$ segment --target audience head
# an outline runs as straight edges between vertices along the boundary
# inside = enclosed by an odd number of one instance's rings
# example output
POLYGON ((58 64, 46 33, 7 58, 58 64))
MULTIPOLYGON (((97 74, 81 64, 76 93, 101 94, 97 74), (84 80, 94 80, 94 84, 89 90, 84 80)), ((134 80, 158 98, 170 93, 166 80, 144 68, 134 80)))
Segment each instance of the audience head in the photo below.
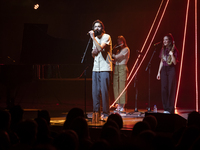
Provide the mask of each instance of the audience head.
POLYGON ((145 116, 143 119, 143 121, 147 122, 149 125, 152 131, 156 131, 155 130, 157 126, 157 121, 156 117, 152 115, 147 115, 149 116, 145 116))
POLYGON ((108 120, 107 118, 107 122, 103 125, 102 130, 105 128, 107 128, 109 126, 115 127, 118 131, 119 130, 119 126, 118 125, 114 120, 110 119, 108 120))
POLYGON ((187 126, 196 126, 200 128, 200 114, 198 112, 194 111, 188 114, 188 116, 187 123, 188 121, 187 126))
POLYGON ((15 131, 16 125, 23 120, 23 117, 24 111, 21 107, 20 105, 16 105, 10 109, 11 119, 11 130, 15 131))
POLYGON ((118 125, 119 129, 123 128, 123 120, 121 116, 117 113, 113 114, 111 114, 108 118, 107 120, 111 120, 115 121, 118 125))
POLYGON ((10 127, 10 122, 11 120, 10 113, 6 111, 0 110, 0 115, 1 121, 0 126, 0 130, 8 131, 10 127))
POLYGON ((50 124, 50 115, 48 111, 46 110, 40 110, 42 111, 38 111, 38 118, 44 118, 49 126, 50 124))
POLYGON ((79 140, 84 139, 89 139, 89 130, 88 125, 85 119, 86 118, 80 117, 76 117, 78 118, 75 118, 72 122, 70 126, 70 129, 75 131, 77 134, 79 138, 79 140))
POLYGON ((143 131, 148 130, 150 130, 150 127, 148 123, 146 122, 139 121, 141 122, 137 122, 134 126, 132 130, 132 137, 137 136, 143 131))
POLYGON ((54 142, 55 147, 59 150, 76 150, 78 149, 79 139, 78 141, 78 136, 75 131, 71 130, 66 130, 62 132, 56 137, 56 138, 54 142))
POLYGON ((194 142, 191 147, 190 150, 199 150, 200 148, 200 137, 198 137, 194 142))
POLYGON ((97 141, 96 141, 91 148, 91 150, 110 150, 111 149, 110 145, 106 140, 102 139, 97 141))
POLYGON ((7 132, 5 131, 0 130, 0 150, 9 150, 11 145, 9 136, 7 132))
POLYGON ((183 149, 189 149, 195 140, 199 137, 200 133, 200 129, 196 126, 189 126, 191 127, 187 127, 183 133, 183 134, 179 142, 178 147, 182 148, 183 149))
POLYGON ((34 121, 30 120, 26 120, 21 122, 20 122, 17 127, 16 132, 19 138, 21 143, 23 143, 31 145, 36 141, 37 129, 37 123, 34 121))
POLYGON ((156 135, 152 142, 153 146, 153 149, 156 150, 173 150, 175 146, 171 137, 165 135, 159 134, 161 135, 156 135))
POLYGON ((155 133, 151 130, 144 130, 146 131, 142 131, 135 140, 137 141, 135 142, 138 148, 139 147, 142 149, 149 149, 149 150, 153 149, 153 145, 152 143, 156 135, 156 133, 155 133))
POLYGON ((50 144, 38 144, 40 145, 36 145, 32 150, 57 150, 55 147, 50 144))
POLYGON ((37 143, 43 143, 41 144, 45 143, 45 144, 50 142, 50 134, 49 127, 45 119, 41 118, 36 118, 35 121, 37 124, 37 143))
POLYGON ((112 126, 106 126, 108 127, 103 128, 101 134, 101 139, 104 139, 105 140, 113 147, 119 146, 121 142, 119 130, 112 126))
POLYGON ((80 117, 84 117, 84 113, 82 109, 78 108, 72 108, 68 113, 66 117, 66 120, 63 127, 65 129, 69 129, 70 125, 75 118, 80 117))

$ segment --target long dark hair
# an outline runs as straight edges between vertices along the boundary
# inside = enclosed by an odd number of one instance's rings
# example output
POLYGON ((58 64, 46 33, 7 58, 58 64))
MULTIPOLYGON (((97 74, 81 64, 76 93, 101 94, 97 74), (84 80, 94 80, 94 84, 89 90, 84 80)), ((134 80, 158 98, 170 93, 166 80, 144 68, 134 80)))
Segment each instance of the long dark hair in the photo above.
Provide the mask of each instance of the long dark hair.
MULTIPOLYGON (((171 50, 174 42, 174 39, 171 33, 166 34, 163 38, 166 37, 168 37, 169 41, 169 52, 171 50)), ((163 46, 164 48, 164 45, 163 46)))

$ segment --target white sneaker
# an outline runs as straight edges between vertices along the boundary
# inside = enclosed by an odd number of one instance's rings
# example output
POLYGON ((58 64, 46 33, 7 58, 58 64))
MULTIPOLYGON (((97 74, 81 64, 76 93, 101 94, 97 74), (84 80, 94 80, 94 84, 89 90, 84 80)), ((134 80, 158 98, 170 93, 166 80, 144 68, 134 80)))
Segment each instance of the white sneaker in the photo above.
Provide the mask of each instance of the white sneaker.
POLYGON ((165 111, 162 113, 170 114, 170 112, 169 111, 165 111))
POLYGON ((106 121, 108 117, 108 115, 106 115, 102 114, 100 117, 101 122, 102 121, 106 121))
POLYGON ((120 112, 124 112, 126 110, 124 108, 120 108, 119 110, 120 112))

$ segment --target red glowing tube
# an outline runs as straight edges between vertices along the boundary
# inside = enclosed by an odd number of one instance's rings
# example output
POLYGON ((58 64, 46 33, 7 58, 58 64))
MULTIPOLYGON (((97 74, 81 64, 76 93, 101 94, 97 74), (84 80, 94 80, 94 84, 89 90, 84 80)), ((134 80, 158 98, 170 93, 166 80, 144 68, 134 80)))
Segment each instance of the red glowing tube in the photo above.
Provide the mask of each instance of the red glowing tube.
POLYGON ((195 82, 196 86, 195 84, 196 88, 196 110, 198 113, 198 68, 197 63, 198 57, 197 59, 198 55, 197 42, 198 41, 197 38, 197 0, 195 0, 195 82))
POLYGON ((189 8, 189 4, 190 0, 188 0, 187 3, 186 15, 185 22, 184 35, 183 39, 182 52, 181 58, 180 67, 179 75, 177 88, 175 102, 174 108, 176 108, 177 102, 179 91, 181 78, 182 68, 183 61, 185 48, 185 40, 187 29, 188 15, 189 8))

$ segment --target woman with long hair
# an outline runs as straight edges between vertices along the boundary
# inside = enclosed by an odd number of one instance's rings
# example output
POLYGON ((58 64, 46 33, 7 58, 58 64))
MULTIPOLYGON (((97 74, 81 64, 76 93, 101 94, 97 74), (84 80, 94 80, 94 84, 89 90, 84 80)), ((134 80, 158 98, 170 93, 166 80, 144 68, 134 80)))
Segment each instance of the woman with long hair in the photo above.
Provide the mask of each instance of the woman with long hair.
MULTIPOLYGON (((130 53, 130 51, 126 43, 126 41, 124 37, 122 36, 118 36, 117 43, 119 49, 116 54, 113 54, 114 61, 113 61, 115 65, 114 70, 113 78, 113 82, 114 98, 117 99, 117 98, 121 92, 122 92, 126 85, 128 72, 127 63, 129 59, 130 53)), ((124 110, 124 107, 127 101, 127 92, 125 91, 116 103, 118 104, 117 110, 121 112, 125 111, 124 110)))
POLYGON ((159 56, 161 60, 160 63, 158 71, 157 78, 159 80, 161 80, 161 94, 164 111, 164 113, 174 113, 174 105, 176 90, 176 68, 178 52, 177 47, 176 49, 174 39, 171 33, 169 33, 163 37, 163 45, 159 56))

